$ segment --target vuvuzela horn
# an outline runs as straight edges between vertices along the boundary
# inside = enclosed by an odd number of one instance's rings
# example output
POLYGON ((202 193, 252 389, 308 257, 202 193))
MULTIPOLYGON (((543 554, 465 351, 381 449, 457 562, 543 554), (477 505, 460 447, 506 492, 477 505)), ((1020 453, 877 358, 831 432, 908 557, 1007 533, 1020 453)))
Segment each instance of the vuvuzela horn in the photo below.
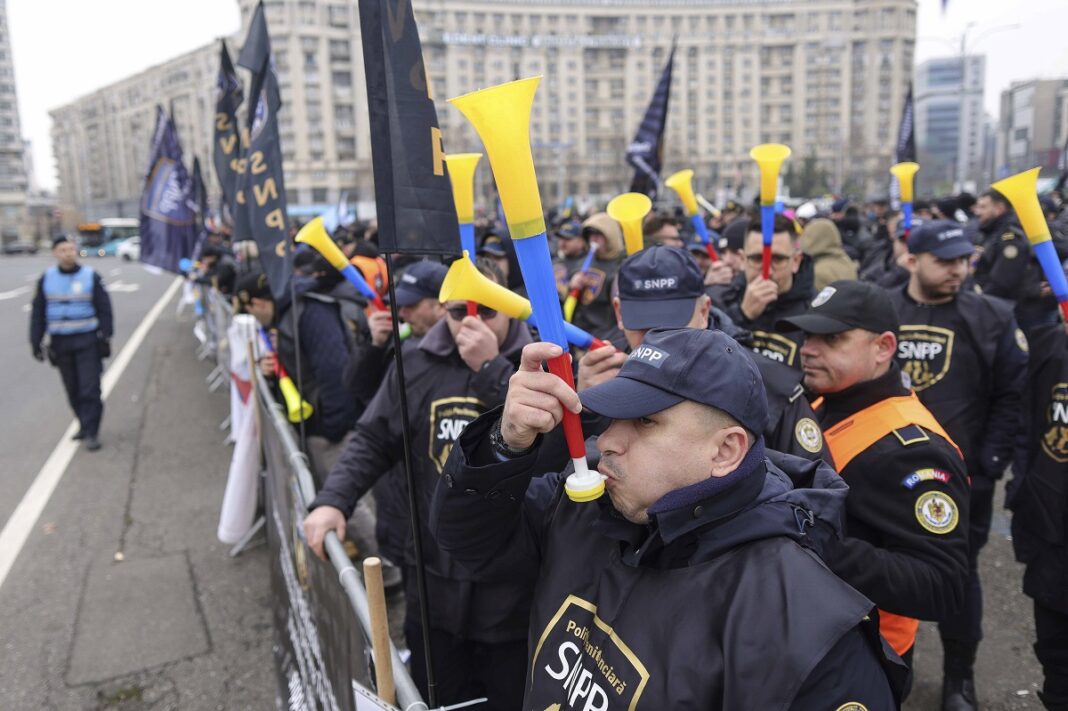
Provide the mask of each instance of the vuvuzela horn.
MULTIPOLYGON (((510 290, 494 282, 481 273, 467 258, 454 261, 447 273, 439 293, 439 299, 442 303, 452 300, 467 300, 492 308, 512 318, 525 321, 537 328, 537 323, 533 315, 530 301, 510 290)), ((569 323, 564 323, 565 338, 570 344, 583 349, 595 349, 608 345, 603 341, 596 338, 586 331, 569 323)))
POLYGON ((713 261, 718 261, 718 254, 711 242, 707 227, 698 209, 698 202, 692 184, 694 170, 686 169, 673 174, 664 181, 665 185, 673 189, 678 195, 683 204, 685 212, 690 218, 696 233, 704 245, 709 257, 713 261))
POLYGON ((267 351, 275 355, 276 373, 287 410, 287 418, 290 423, 296 424, 309 418, 313 412, 313 406, 309 403, 304 401, 292 380, 283 365, 280 358, 274 349, 266 329, 260 327, 260 335, 267 351))
POLYGON ((296 236, 295 241, 309 245, 317 251, 380 311, 388 310, 384 302, 374 288, 370 286, 356 267, 350 263, 348 259, 327 232, 323 218, 319 216, 312 220, 302 227, 296 236))
MULTIPOLYGON (((476 253, 474 226, 474 174, 478 163, 482 157, 481 153, 446 154, 445 160, 451 184, 458 220, 461 248, 473 261, 476 253)), ((477 304, 470 300, 467 305, 468 316, 477 316, 477 304)))
POLYGON ((620 224, 623 230, 626 249, 628 256, 640 251, 644 248, 643 227, 643 221, 652 208, 652 202, 648 196, 643 194, 630 192, 618 195, 609 202, 606 210, 609 216, 620 224))
MULTIPOLYGON (((574 312, 577 306, 579 297, 583 288, 573 288, 570 291, 563 305, 563 313, 565 321, 570 324, 573 320, 574 312)), ((591 243, 587 254, 581 267, 580 272, 583 276, 587 275, 597 252, 598 248, 598 243, 591 243)))
POLYGON ((1037 259, 1043 270, 1052 292, 1057 299, 1064 318, 1068 322, 1068 281, 1052 241, 1051 234, 1040 204, 1037 193, 1037 182, 1040 168, 1036 167, 993 183, 991 188, 1001 193, 1012 205, 1037 259))
POLYGON ((758 165, 760 176, 760 204, 763 246, 762 273, 763 278, 768 279, 770 275, 772 241, 774 233, 775 210, 779 173, 783 162, 790 156, 791 150, 788 146, 780 144, 762 144, 751 149, 750 156, 758 165))
POLYGON ((907 240, 913 225, 914 178, 920 167, 916 162, 901 162, 892 166, 889 170, 898 183, 903 216, 904 232, 904 239, 907 240))
MULTIPOLYGON (((449 100, 472 124, 483 142, 489 159, 541 338, 559 346, 564 352, 547 363, 549 370, 575 388, 561 308, 556 289, 546 234, 546 229, 530 144, 529 125, 534 96, 541 77, 531 77, 477 91, 449 100)), ((574 501, 590 501, 604 494, 604 481, 600 475, 589 470, 585 455, 585 445, 579 415, 565 411, 563 419, 564 433, 575 470, 564 485, 568 496, 574 501)))

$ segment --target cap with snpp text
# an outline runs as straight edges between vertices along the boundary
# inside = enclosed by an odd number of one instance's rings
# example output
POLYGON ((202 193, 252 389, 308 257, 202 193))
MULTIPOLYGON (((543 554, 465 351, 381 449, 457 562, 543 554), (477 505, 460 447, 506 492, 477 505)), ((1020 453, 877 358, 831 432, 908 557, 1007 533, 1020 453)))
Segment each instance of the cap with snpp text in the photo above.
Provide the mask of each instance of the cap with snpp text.
POLYGON ((682 328, 668 329, 657 328, 649 331, 639 346, 633 350, 615 377, 580 393, 582 404, 595 413, 611 419, 632 419, 649 416, 685 401, 692 401, 726 412, 752 433, 759 435, 765 430, 768 418, 766 393, 760 373, 745 348, 720 330, 682 328))
POLYGON ((682 248, 664 245, 654 245, 627 257, 620 266, 617 281, 621 316, 625 328, 635 330, 654 328, 673 328, 686 326, 691 320, 695 303, 704 292, 703 278, 700 269, 692 256, 682 248))

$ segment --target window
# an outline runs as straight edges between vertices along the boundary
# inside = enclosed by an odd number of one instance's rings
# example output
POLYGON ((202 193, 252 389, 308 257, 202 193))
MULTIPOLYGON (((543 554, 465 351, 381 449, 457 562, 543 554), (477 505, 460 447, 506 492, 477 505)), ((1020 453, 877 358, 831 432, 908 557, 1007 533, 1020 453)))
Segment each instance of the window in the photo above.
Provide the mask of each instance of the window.
POLYGON ((329 16, 329 24, 333 27, 349 27, 349 8, 344 5, 331 5, 328 10, 329 16))
POLYGON ((312 188, 312 203, 323 203, 327 202, 328 198, 328 190, 325 188, 312 188))
POLYGON ((329 40, 329 47, 330 60, 333 62, 344 62, 351 61, 351 52, 349 40, 329 40))
POLYGON ((335 87, 352 87, 352 76, 350 72, 346 71, 335 71, 331 73, 331 81, 335 87))

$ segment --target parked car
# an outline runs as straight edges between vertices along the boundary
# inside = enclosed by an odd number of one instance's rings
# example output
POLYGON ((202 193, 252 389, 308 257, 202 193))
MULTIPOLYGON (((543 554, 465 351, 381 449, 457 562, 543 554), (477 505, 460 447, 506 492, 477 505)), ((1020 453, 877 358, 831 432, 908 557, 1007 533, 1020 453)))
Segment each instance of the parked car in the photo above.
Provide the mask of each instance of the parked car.
POLYGON ((140 254, 140 240, 139 236, 134 236, 126 239, 119 244, 116 252, 119 257, 126 261, 138 261, 140 254))
POLYGON ((21 254, 36 254, 38 250, 36 242, 25 240, 16 240, 3 244, 3 253, 8 255, 21 254))

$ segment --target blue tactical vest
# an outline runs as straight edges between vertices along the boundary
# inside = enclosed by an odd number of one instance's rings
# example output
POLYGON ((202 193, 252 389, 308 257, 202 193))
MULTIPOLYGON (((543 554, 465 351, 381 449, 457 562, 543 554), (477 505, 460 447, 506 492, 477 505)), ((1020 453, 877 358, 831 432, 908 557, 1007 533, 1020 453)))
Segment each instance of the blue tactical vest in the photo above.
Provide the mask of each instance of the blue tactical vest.
POLYGON ((76 272, 68 274, 61 271, 56 265, 46 271, 43 282, 43 289, 46 300, 46 318, 49 335, 71 335, 96 331, 99 325, 93 303, 94 271, 85 265, 76 272))

